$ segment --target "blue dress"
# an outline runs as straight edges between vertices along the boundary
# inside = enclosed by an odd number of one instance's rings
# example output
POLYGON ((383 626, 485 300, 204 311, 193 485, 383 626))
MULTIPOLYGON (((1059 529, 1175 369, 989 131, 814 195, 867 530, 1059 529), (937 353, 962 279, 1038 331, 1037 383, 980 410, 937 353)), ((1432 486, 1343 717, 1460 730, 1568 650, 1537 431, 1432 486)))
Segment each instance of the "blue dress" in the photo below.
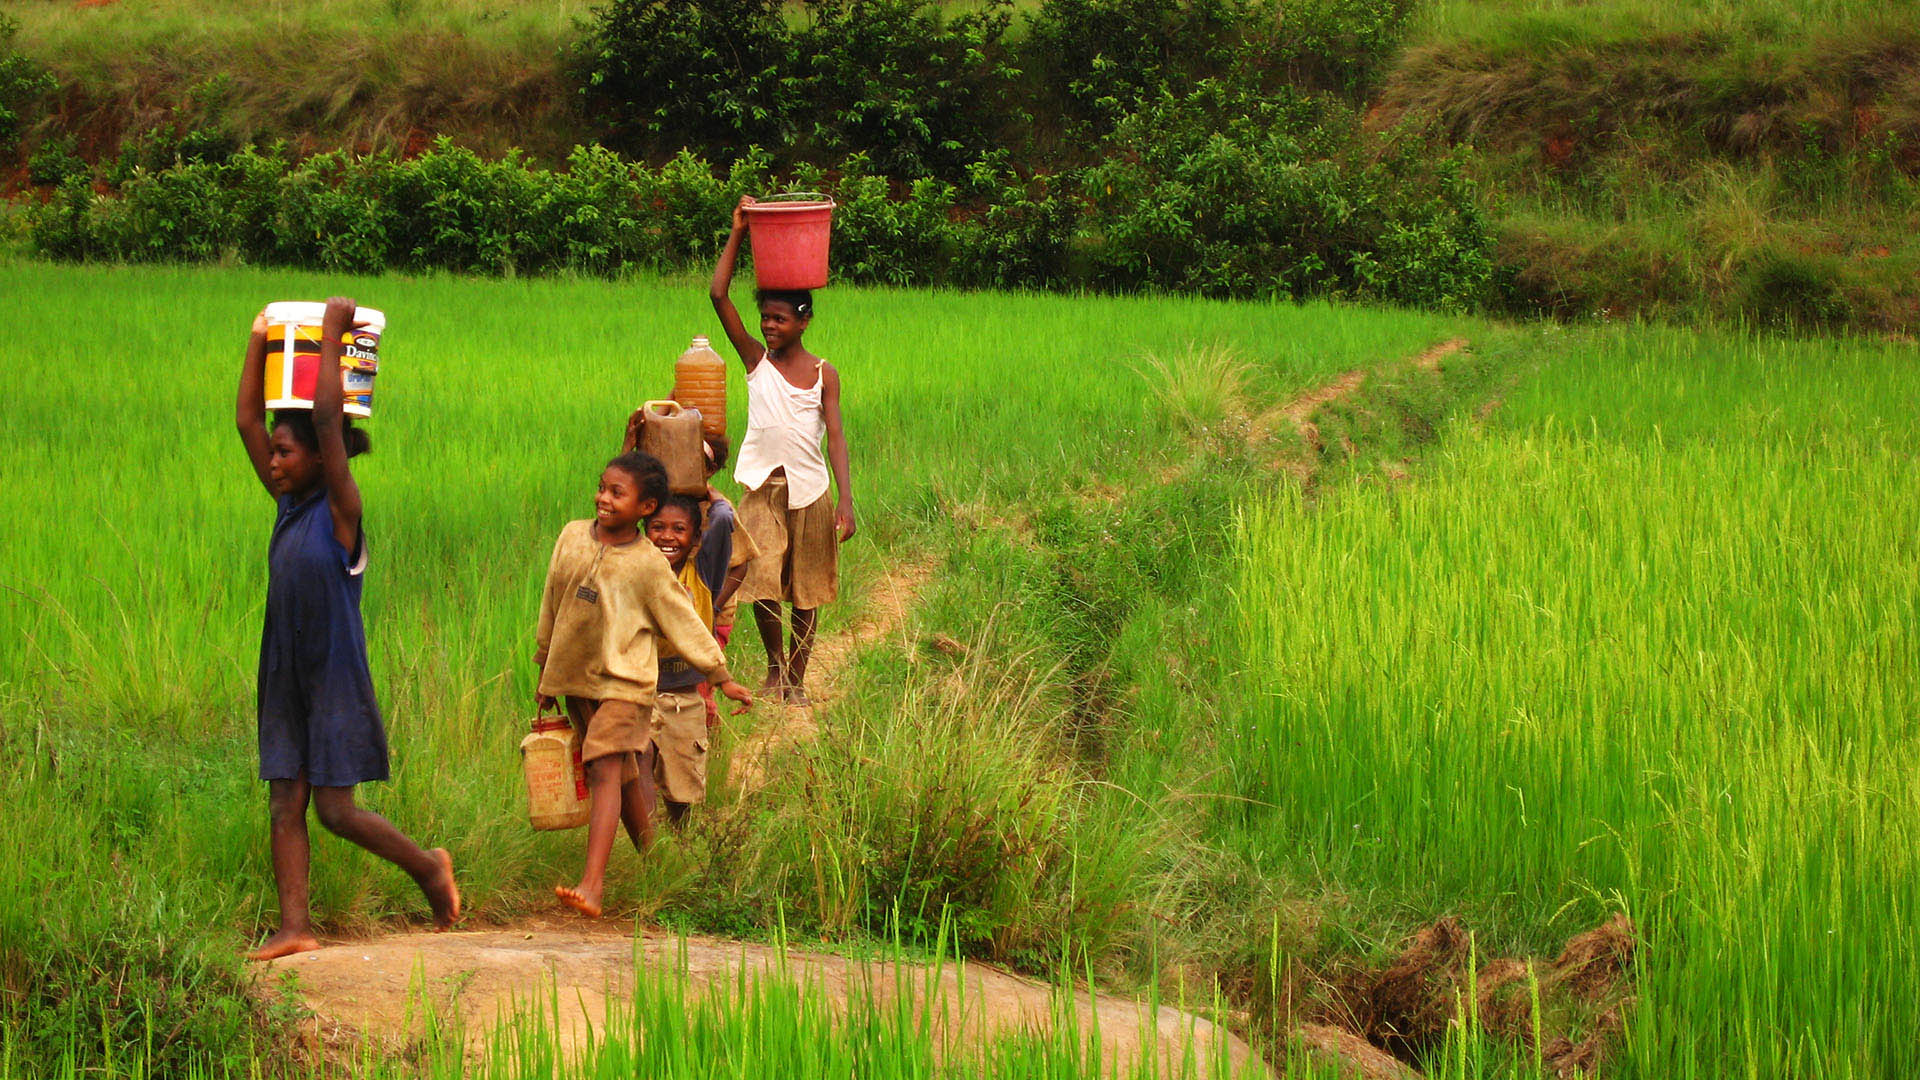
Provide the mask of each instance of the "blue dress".
POLYGON ((312 785, 336 787, 389 778, 386 737, 370 676, 360 604, 365 556, 364 535, 350 552, 336 538, 325 489, 301 500, 282 495, 269 550, 269 581, 258 673, 258 722, 260 773, 262 780, 306 778, 312 785))

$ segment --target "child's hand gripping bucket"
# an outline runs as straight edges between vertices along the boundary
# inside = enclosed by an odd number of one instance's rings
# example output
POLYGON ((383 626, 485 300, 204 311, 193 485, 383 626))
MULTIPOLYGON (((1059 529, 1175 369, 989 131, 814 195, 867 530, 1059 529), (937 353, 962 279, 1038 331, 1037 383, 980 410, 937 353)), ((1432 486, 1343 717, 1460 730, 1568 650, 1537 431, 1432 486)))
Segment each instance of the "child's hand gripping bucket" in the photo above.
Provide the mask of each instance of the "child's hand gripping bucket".
POLYGON ((827 286, 831 219, 835 202, 822 194, 809 192, 775 195, 744 207, 751 242, 756 283, 761 289, 810 290, 827 286))
MULTIPOLYGON (((311 409, 320 357, 325 304, 316 302, 278 302, 267 305, 264 313, 268 326, 268 350, 265 360, 266 409, 311 409)), ((370 417, 373 382, 378 370, 378 345, 384 329, 384 312, 362 306, 355 311, 354 326, 344 335, 342 359, 343 413, 362 418, 370 417)))
POLYGON ((580 827, 588 823, 590 802, 584 776, 579 738, 565 717, 539 717, 534 720, 531 733, 522 740, 523 768, 528 792, 530 822, 536 830, 562 830, 580 827))

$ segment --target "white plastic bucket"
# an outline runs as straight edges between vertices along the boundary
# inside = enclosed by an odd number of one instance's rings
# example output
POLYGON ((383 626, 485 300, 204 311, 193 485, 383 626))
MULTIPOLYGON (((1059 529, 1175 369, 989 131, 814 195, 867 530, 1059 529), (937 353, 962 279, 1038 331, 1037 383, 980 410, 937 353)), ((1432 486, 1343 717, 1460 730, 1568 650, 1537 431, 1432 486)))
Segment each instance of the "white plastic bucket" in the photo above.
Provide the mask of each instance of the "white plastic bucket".
MULTIPOLYGON (((311 409, 320 355, 325 304, 317 302, 278 302, 267 305, 265 315, 268 326, 268 349, 265 366, 266 408, 271 409, 311 409)), ((378 370, 378 347, 385 323, 384 313, 373 308, 357 307, 353 321, 365 324, 344 335, 342 361, 343 413, 362 418, 370 416, 374 380, 378 370)))

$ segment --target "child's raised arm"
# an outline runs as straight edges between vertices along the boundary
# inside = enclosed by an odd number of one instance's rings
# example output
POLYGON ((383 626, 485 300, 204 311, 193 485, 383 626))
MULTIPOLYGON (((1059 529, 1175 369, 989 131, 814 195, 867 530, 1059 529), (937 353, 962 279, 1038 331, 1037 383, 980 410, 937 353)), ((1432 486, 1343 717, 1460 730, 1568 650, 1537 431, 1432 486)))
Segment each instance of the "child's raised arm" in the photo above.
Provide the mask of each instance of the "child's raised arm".
POLYGON ((342 373, 340 361, 344 351, 343 339, 354 327, 353 319, 357 305, 352 298, 335 297, 328 299, 322 326, 322 343, 314 394, 313 418, 336 539, 349 552, 356 550, 362 516, 362 498, 350 470, 344 437, 342 373))
POLYGON ((733 213, 730 235, 718 260, 710 288, 710 298, 729 340, 748 371, 753 371, 765 354, 765 347, 746 328, 730 296, 730 289, 739 250, 746 228, 745 209, 756 201, 750 196, 743 196, 733 213))
POLYGON ((264 369, 268 329, 264 309, 253 322, 239 381, 236 408, 236 423, 239 434, 257 477, 271 496, 276 494, 269 469, 271 450, 265 422, 264 391, 264 369))

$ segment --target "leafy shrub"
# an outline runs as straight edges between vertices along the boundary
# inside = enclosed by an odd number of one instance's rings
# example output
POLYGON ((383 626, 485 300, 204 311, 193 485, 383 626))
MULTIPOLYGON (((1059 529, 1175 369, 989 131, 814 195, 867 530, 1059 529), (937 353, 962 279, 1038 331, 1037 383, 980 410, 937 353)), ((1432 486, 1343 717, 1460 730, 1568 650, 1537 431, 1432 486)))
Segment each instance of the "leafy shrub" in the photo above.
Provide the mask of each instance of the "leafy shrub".
MULTIPOLYGON (((1474 189, 1454 163, 1429 161, 1410 147, 1364 143, 1349 111, 1302 97, 1260 98, 1209 81, 1184 98, 1169 97, 1126 119, 1106 145, 1107 162, 1074 175, 1022 177, 998 155, 974 162, 961 186, 926 176, 906 183, 875 171, 864 154, 850 155, 837 175, 811 164, 794 169, 789 184, 835 195, 835 276, 852 282, 1070 288, 1086 283, 1069 260, 1090 257, 1092 283, 1112 289, 1163 288, 1223 295, 1334 293, 1449 306, 1475 298, 1487 278, 1486 236, 1474 189)), ((775 186, 768 156, 751 147, 722 173, 689 151, 652 170, 599 147, 577 149, 564 174, 533 167, 516 153, 493 162, 443 140, 413 160, 329 153, 293 162, 281 146, 153 171, 138 168, 115 197, 95 196, 86 178, 74 177, 27 217, 34 248, 52 258, 201 261, 237 256, 246 262, 371 274, 389 268, 506 274, 567 268, 610 274, 633 264, 669 269, 709 264, 725 239, 731 210, 741 195, 775 186)))
POLYGON ((717 254, 729 231, 732 211, 742 195, 764 192, 768 166, 766 156, 756 149, 735 160, 725 181, 714 176, 711 166, 697 155, 685 150, 643 181, 642 197, 649 214, 649 232, 653 239, 650 262, 663 267, 710 260, 717 254))
POLYGON ((23 115, 41 95, 52 92, 56 83, 41 67, 25 56, 12 50, 12 42, 18 30, 18 22, 0 14, 0 150, 11 150, 19 133, 23 115))
POLYGON ((613 0, 597 11, 576 62, 591 108, 607 122, 618 144, 636 150, 699 147, 726 157, 753 144, 787 144, 792 134, 791 119, 795 103, 792 36, 785 22, 781 0, 613 0))
POLYGON ((1841 273, 1837 259, 1776 249, 1763 252, 1742 275, 1740 309, 1759 324, 1794 330, 1828 330, 1845 323, 1851 314, 1847 299, 1839 284, 1841 273))
POLYGON ((952 224, 954 251, 951 273, 954 284, 981 287, 1044 287, 1069 280, 1068 256, 1080 215, 1080 203, 1065 192, 1057 178, 1043 175, 1023 179, 997 159, 982 159, 969 169, 963 191, 967 203, 981 208, 971 217, 952 224))
POLYGON ((880 172, 904 177, 953 176, 996 144, 1006 123, 1015 76, 1004 40, 1010 21, 1011 0, 986 0, 976 9, 949 19, 932 0, 808 0, 813 22, 797 36, 797 54, 808 58, 800 105, 811 127, 812 159, 829 160, 864 152, 880 172))
POLYGON ((223 163, 241 149, 240 141, 222 127, 189 127, 178 129, 163 126, 152 128, 124 140, 119 154, 105 170, 107 181, 115 187, 124 184, 141 171, 156 173, 178 164, 223 163))
POLYGON ((511 273, 533 245, 528 232, 535 220, 544 170, 529 169, 517 150, 492 163, 442 137, 423 155, 375 169, 382 176, 380 210, 389 220, 387 235, 391 261, 409 269, 439 268, 490 274, 511 273))
POLYGON ((1105 161, 1084 173, 1098 245, 1094 254, 1096 284, 1117 289, 1156 287, 1218 295, 1334 294, 1453 306, 1476 300, 1490 276, 1489 237, 1476 190, 1454 161, 1431 159, 1411 141, 1371 145, 1348 110, 1327 101, 1290 94, 1264 99, 1210 79, 1184 98, 1169 95, 1123 120, 1107 143, 1105 161))
POLYGON ((388 215, 382 211, 382 191, 366 161, 336 151, 307 159, 289 172, 280 186, 270 246, 263 261, 285 265, 305 265, 338 272, 373 273, 389 266, 388 215))
POLYGON ((57 187, 73 177, 91 176, 91 166, 77 154, 77 139, 69 135, 48 141, 30 157, 28 163, 29 179, 33 184, 57 187))
POLYGON ((90 180, 84 176, 71 176, 61 183, 50 200, 30 207, 27 213, 28 233, 33 249, 41 255, 67 261, 84 261, 105 256, 95 241, 93 213, 96 196, 90 180))
POLYGON ((1356 94, 1366 92, 1383 74, 1398 51, 1414 0, 1289 0, 1278 9, 1278 24, 1267 62, 1283 66, 1290 82, 1356 94))
POLYGON ((139 170, 122 187, 119 198, 98 228, 101 247, 120 258, 134 262, 205 261, 220 257, 228 248, 232 238, 231 219, 224 210, 219 166, 197 163, 151 172, 139 170))
POLYGON ((609 149, 596 146, 576 148, 569 157, 567 170, 549 177, 539 212, 538 234, 547 238, 554 263, 589 273, 607 274, 644 256, 646 223, 641 210, 641 170, 609 149))
POLYGON ((1101 130, 1147 101, 1167 92, 1184 93, 1201 79, 1230 69, 1241 46, 1243 29, 1261 23, 1254 0, 1044 0, 1030 18, 1023 56, 1026 67, 1036 78, 1041 99, 1035 103, 1036 114, 1057 113, 1072 121, 1097 123, 1101 130))

